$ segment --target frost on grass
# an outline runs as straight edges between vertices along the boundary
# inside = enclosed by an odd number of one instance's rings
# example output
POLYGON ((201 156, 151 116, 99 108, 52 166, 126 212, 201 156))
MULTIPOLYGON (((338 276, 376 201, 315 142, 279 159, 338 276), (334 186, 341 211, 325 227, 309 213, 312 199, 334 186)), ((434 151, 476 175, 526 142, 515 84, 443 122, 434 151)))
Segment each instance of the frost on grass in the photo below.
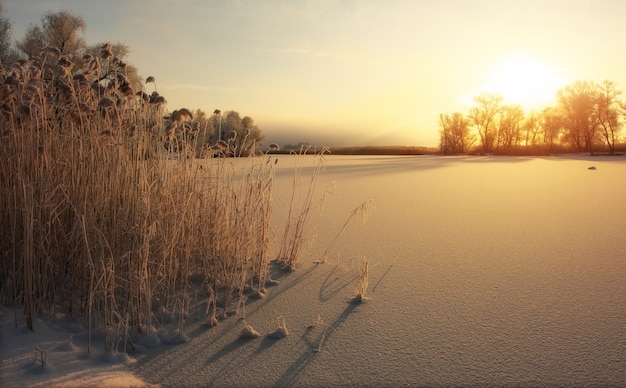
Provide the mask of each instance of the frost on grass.
POLYGON ((364 260, 364 262, 360 272, 358 283, 355 291, 355 295, 351 302, 354 303, 360 303, 364 302, 369 299, 366 295, 366 293, 368 286, 369 268, 369 264, 367 260, 364 260))
POLYGON ((267 337, 271 339, 278 340, 286 337, 289 333, 288 329, 287 328, 286 321, 283 317, 279 317, 278 319, 277 317, 277 328, 267 336, 267 337))
POLYGON ((243 340, 247 340, 257 338, 261 336, 261 334, 250 325, 244 322, 244 325, 241 332, 239 336, 239 339, 243 340))

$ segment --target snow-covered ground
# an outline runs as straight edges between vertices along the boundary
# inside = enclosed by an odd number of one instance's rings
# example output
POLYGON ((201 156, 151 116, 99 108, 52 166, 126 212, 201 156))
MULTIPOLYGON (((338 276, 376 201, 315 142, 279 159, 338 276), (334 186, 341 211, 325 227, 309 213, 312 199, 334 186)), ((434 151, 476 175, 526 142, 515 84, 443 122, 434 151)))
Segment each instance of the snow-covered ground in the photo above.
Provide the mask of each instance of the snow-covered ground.
MULTIPOLYGON (((320 192, 331 186, 333 192, 313 216, 315 236, 295 272, 272 274, 281 284, 270 289, 267 299, 248 302, 244 320, 264 335, 253 340, 238 340, 244 322, 234 315, 212 328, 206 327, 202 308, 190 313, 185 323, 188 342, 178 343, 165 326, 160 330, 161 339, 139 345, 125 357, 105 358, 100 334, 94 332, 92 353, 88 356, 86 328, 63 317, 40 317, 34 333, 28 332, 21 317, 15 330, 12 310, 1 309, 1 346, 0 386, 146 386, 322 386, 509 385, 610 386, 626 384, 626 157, 572 155, 540 158, 494 157, 445 157, 327 156, 327 165, 317 185, 320 192), (376 205, 365 224, 351 223, 341 236, 325 264, 316 265, 355 207, 371 198, 376 205), (369 262, 369 300, 360 304, 351 303, 364 259, 369 262), (285 320, 290 335, 278 341, 264 336, 276 330, 278 317, 285 320), (47 352, 47 367, 36 363, 34 346, 47 352)), ((277 156, 275 234, 280 237, 280 221, 292 184, 293 156, 277 156)))

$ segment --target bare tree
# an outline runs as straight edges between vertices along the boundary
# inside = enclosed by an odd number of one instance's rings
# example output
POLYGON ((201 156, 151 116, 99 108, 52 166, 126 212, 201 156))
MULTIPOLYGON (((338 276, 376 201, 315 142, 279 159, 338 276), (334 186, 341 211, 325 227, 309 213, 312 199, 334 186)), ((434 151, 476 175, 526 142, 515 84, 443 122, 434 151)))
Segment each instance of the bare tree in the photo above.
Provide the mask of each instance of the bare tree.
POLYGON ((487 93, 483 93, 473 99, 478 105, 470 109, 469 116, 473 123, 476 127, 479 135, 483 151, 483 152, 488 153, 493 152, 493 147, 497 136, 496 117, 499 112, 503 99, 502 95, 487 93))
POLYGON ((441 150, 444 155, 448 154, 463 153, 467 152, 474 142, 475 140, 470 131, 470 127, 471 121, 461 113, 457 112, 451 114, 440 114, 440 124, 441 128, 440 135, 441 136, 440 143, 441 150))
POLYGON ((596 84, 592 82, 579 80, 559 90, 557 94, 559 106, 562 112, 564 122, 564 126, 570 139, 576 147, 578 151, 586 151, 593 155, 593 144, 596 133, 600 125, 596 106, 597 102, 598 88, 596 84))
POLYGON ((533 110, 525 116, 521 129, 523 136, 523 142, 525 146, 537 145, 538 139, 542 129, 541 122, 541 113, 533 110))
POLYGON ((524 112, 521 106, 517 104, 512 105, 504 105, 500 107, 498 118, 498 127, 497 148, 504 150, 509 150, 515 146, 519 145, 520 140, 521 124, 524 117, 524 112))
POLYGON ((609 154, 614 154, 615 150, 615 142, 623 123, 620 119, 620 112, 622 104, 618 98, 621 95, 622 91, 616 89, 615 84, 610 81, 606 80, 598 87, 597 106, 597 114, 600 125, 600 132, 606 143, 609 149, 609 154))
POLYGON ((85 32, 86 24, 82 17, 74 15, 66 11, 61 11, 57 12, 51 12, 44 15, 41 20, 41 25, 32 25, 26 32, 24 39, 18 42, 17 46, 26 56, 33 57, 38 55, 44 47, 53 47, 60 50, 61 54, 67 56, 70 60, 75 61, 86 47, 86 43, 84 39, 81 35, 85 32))
POLYGON ((554 107, 548 107, 543 110, 541 116, 543 136, 542 142, 548 146, 551 152, 557 140, 559 141, 564 129, 564 120, 558 109, 554 107))
POLYGON ((4 14, 4 7, 0 4, 0 61, 2 66, 7 67, 12 63, 19 58, 19 54, 14 47, 12 43, 13 31, 11 22, 6 18, 1 16, 4 14))

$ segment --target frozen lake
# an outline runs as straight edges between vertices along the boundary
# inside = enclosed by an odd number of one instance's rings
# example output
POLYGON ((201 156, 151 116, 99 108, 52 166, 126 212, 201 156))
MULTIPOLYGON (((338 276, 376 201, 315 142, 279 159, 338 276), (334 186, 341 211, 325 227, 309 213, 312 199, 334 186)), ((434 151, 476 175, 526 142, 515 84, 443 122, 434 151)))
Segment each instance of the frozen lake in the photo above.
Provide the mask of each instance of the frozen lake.
POLYGON ((371 304, 361 310, 362 316, 346 338, 343 357, 351 363, 344 369, 363 372, 370 379, 383 383, 382 374, 397 373, 398 383, 451 384, 556 384, 577 385, 626 383, 626 163, 623 157, 570 157, 522 158, 500 157, 368 157, 329 156, 321 182, 335 184, 335 195, 328 198, 318 224, 317 242, 311 250, 313 257, 336 232, 351 209, 371 197, 377 205, 367 224, 347 230, 334 255, 339 264, 364 255, 373 267, 370 274, 371 304))
MULTIPOLYGON (((107 386, 157 384, 164 386, 520 386, 626 386, 626 157, 574 156, 536 158, 407 156, 329 156, 317 183, 317 198, 332 186, 332 194, 311 214, 311 238, 294 273, 273 272, 280 285, 269 288, 267 298, 246 303, 244 320, 264 335, 249 341, 239 340, 243 321, 232 315, 211 329, 203 325, 207 318, 204 309, 193 309, 185 319, 185 333, 190 342, 157 344, 146 352, 131 353, 130 363, 113 366, 85 353, 85 331, 74 334, 75 350, 64 349, 68 336, 66 327, 43 317, 34 334, 13 325, 11 310, 2 310, 0 382, 7 386, 107 386), (355 207, 371 198, 376 205, 365 224, 350 223, 323 265, 316 265, 355 207), (369 300, 361 304, 350 303, 358 281, 360 265, 366 259, 369 263, 369 300), (44 373, 32 367, 33 345, 49 349, 52 369, 44 373), (279 341, 265 337, 276 328, 278 317, 285 320, 290 334, 279 341)), ((295 156, 270 156, 279 160, 276 165, 273 256, 277 252, 282 223, 292 187, 295 156)), ((302 184, 306 187, 313 157, 302 159, 302 184)), ((161 328, 167 338, 168 325, 161 328)))

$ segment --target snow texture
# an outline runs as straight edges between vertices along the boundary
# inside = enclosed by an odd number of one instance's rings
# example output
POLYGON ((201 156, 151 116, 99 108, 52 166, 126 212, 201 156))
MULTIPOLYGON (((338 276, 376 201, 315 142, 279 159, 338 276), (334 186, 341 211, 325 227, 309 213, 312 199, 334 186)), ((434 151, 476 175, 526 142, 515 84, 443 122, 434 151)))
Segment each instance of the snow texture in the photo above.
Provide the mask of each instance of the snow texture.
MULTIPOLYGON (((443 157, 329 156, 317 188, 321 193, 334 184, 333 194, 314 217, 315 238, 293 273, 273 271, 270 276, 281 283, 267 289, 266 298, 247 301, 244 320, 259 331, 260 337, 241 341, 242 320, 234 314, 209 328, 204 307, 186 316, 184 333, 175 331, 177 320, 142 341, 137 340, 135 351, 104 357, 101 333, 94 333, 92 353, 87 355, 87 328, 63 316, 43 316, 35 322, 35 333, 28 332, 21 316, 16 329, 12 309, 1 308, 2 325, 0 387, 37 386, 344 386, 514 385, 519 386, 624 386, 626 377, 626 157, 568 155, 542 158, 492 157, 443 157), (316 263, 353 208, 372 198, 376 206, 366 223, 348 226, 325 264, 316 263), (369 261, 368 303, 351 304, 363 257, 369 261), (278 341, 271 338, 278 317, 284 317, 290 334, 278 341), (45 366, 35 361, 34 345, 46 352, 45 366)), ((274 218, 275 235, 279 236, 293 173, 293 156, 278 156, 274 218)))

